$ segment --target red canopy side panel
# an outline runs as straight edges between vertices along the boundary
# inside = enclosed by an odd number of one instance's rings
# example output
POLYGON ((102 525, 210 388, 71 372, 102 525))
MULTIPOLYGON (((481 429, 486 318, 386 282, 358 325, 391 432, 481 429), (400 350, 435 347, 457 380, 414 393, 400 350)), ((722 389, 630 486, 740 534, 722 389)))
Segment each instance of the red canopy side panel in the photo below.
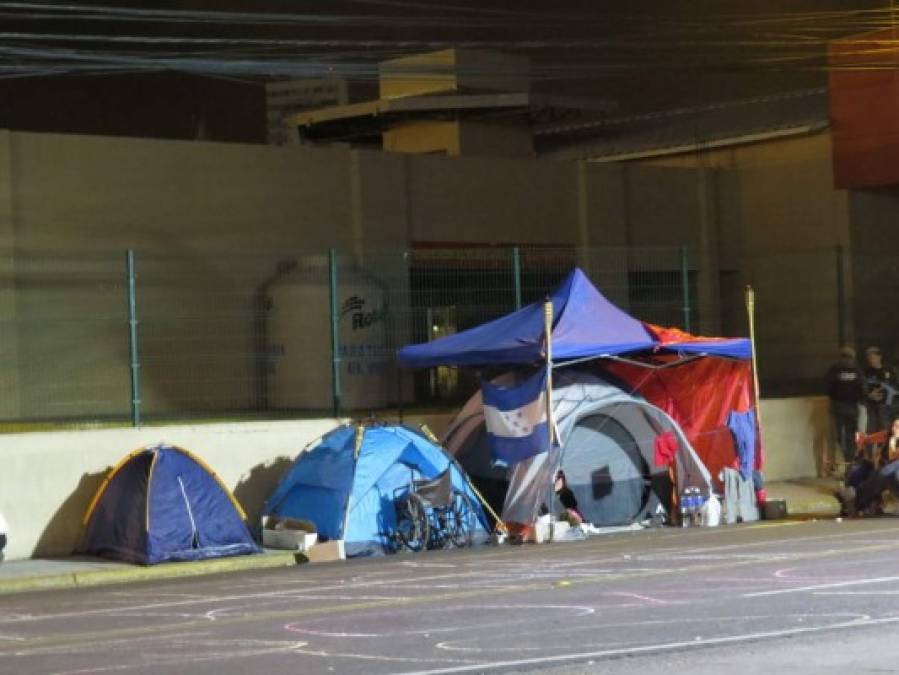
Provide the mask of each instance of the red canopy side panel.
MULTIPOLYGON (((739 467, 732 435, 725 423, 730 411, 745 412, 754 406, 751 362, 705 357, 661 369, 652 369, 617 361, 604 362, 604 368, 627 383, 650 402, 665 411, 679 424, 696 451, 711 473, 719 489, 718 475, 723 467, 739 467)), ((760 448, 756 458, 757 469, 762 467, 760 448)))

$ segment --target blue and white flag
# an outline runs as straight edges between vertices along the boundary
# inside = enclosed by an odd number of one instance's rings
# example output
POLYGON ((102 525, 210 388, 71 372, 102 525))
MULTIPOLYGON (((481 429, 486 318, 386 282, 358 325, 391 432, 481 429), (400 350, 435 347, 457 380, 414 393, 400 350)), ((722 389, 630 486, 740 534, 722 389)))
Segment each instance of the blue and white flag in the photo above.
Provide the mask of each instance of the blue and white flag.
POLYGON ((519 385, 511 388, 498 387, 487 382, 482 383, 483 408, 487 432, 494 460, 508 464, 519 462, 549 449, 549 430, 546 401, 546 369, 540 371, 519 385))

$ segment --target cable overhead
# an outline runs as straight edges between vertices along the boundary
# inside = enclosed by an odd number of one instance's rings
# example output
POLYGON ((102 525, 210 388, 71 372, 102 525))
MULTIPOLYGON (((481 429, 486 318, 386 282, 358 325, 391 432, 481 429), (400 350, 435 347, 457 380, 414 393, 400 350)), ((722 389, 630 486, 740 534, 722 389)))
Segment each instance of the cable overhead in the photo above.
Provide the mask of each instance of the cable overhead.
MULTIPOLYGON (((844 8, 845 3, 804 3, 813 9, 780 12, 700 11, 690 3, 650 3, 621 9, 579 3, 561 10, 556 4, 532 2, 511 8, 482 3, 444 5, 416 0, 348 0, 326 5, 330 11, 280 12, 149 8, 51 2, 0 2, 0 16, 6 29, 0 33, 0 78, 69 74, 94 74, 167 70, 245 77, 299 77, 338 76, 365 80, 377 78, 377 62, 399 56, 453 47, 516 52, 530 56, 532 80, 543 83, 578 78, 599 79, 643 72, 705 72, 828 71, 827 48, 832 39, 894 27, 897 16, 891 6, 844 8)), ((841 54, 860 63, 840 68, 894 69, 899 42, 890 36, 878 41, 841 42, 841 54)))

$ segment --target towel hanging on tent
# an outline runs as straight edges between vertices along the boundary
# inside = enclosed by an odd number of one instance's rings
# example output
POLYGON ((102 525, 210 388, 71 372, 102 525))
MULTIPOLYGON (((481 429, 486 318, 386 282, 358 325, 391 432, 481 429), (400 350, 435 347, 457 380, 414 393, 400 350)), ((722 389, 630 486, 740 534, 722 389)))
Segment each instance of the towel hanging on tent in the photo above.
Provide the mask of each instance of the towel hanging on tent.
POLYGON ((678 448, 678 443, 676 437, 673 432, 669 430, 657 435, 654 441, 654 461, 657 467, 662 467, 670 465, 676 459, 678 448))
POLYGON ((755 411, 751 409, 745 412, 730 411, 727 418, 727 425, 733 435, 739 460, 740 473, 745 480, 749 480, 752 476, 755 465, 755 458, 757 439, 757 430, 755 411))

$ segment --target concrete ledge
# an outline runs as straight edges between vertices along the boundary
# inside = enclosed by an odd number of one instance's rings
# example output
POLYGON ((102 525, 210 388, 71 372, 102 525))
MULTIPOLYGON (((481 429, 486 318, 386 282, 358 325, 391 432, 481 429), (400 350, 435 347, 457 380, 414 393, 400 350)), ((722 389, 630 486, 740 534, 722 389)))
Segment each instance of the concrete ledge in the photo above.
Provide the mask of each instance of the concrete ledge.
POLYGON ((56 561, 64 571, 48 572, 44 565, 47 561, 23 561, 16 563, 0 563, 0 588, 0 595, 4 594, 117 584, 165 579, 200 576, 248 570, 290 567, 306 562, 305 555, 291 551, 277 551, 254 555, 239 556, 198 561, 165 563, 153 566, 144 566, 110 563, 108 569, 98 569, 98 563, 83 560, 63 559, 56 561), (16 564, 17 568, 11 572, 3 568, 16 564))
POLYGON ((782 499, 786 501, 788 516, 805 516, 834 517, 839 515, 841 506, 835 494, 841 483, 832 479, 811 479, 767 483, 767 498, 773 500, 782 499))

